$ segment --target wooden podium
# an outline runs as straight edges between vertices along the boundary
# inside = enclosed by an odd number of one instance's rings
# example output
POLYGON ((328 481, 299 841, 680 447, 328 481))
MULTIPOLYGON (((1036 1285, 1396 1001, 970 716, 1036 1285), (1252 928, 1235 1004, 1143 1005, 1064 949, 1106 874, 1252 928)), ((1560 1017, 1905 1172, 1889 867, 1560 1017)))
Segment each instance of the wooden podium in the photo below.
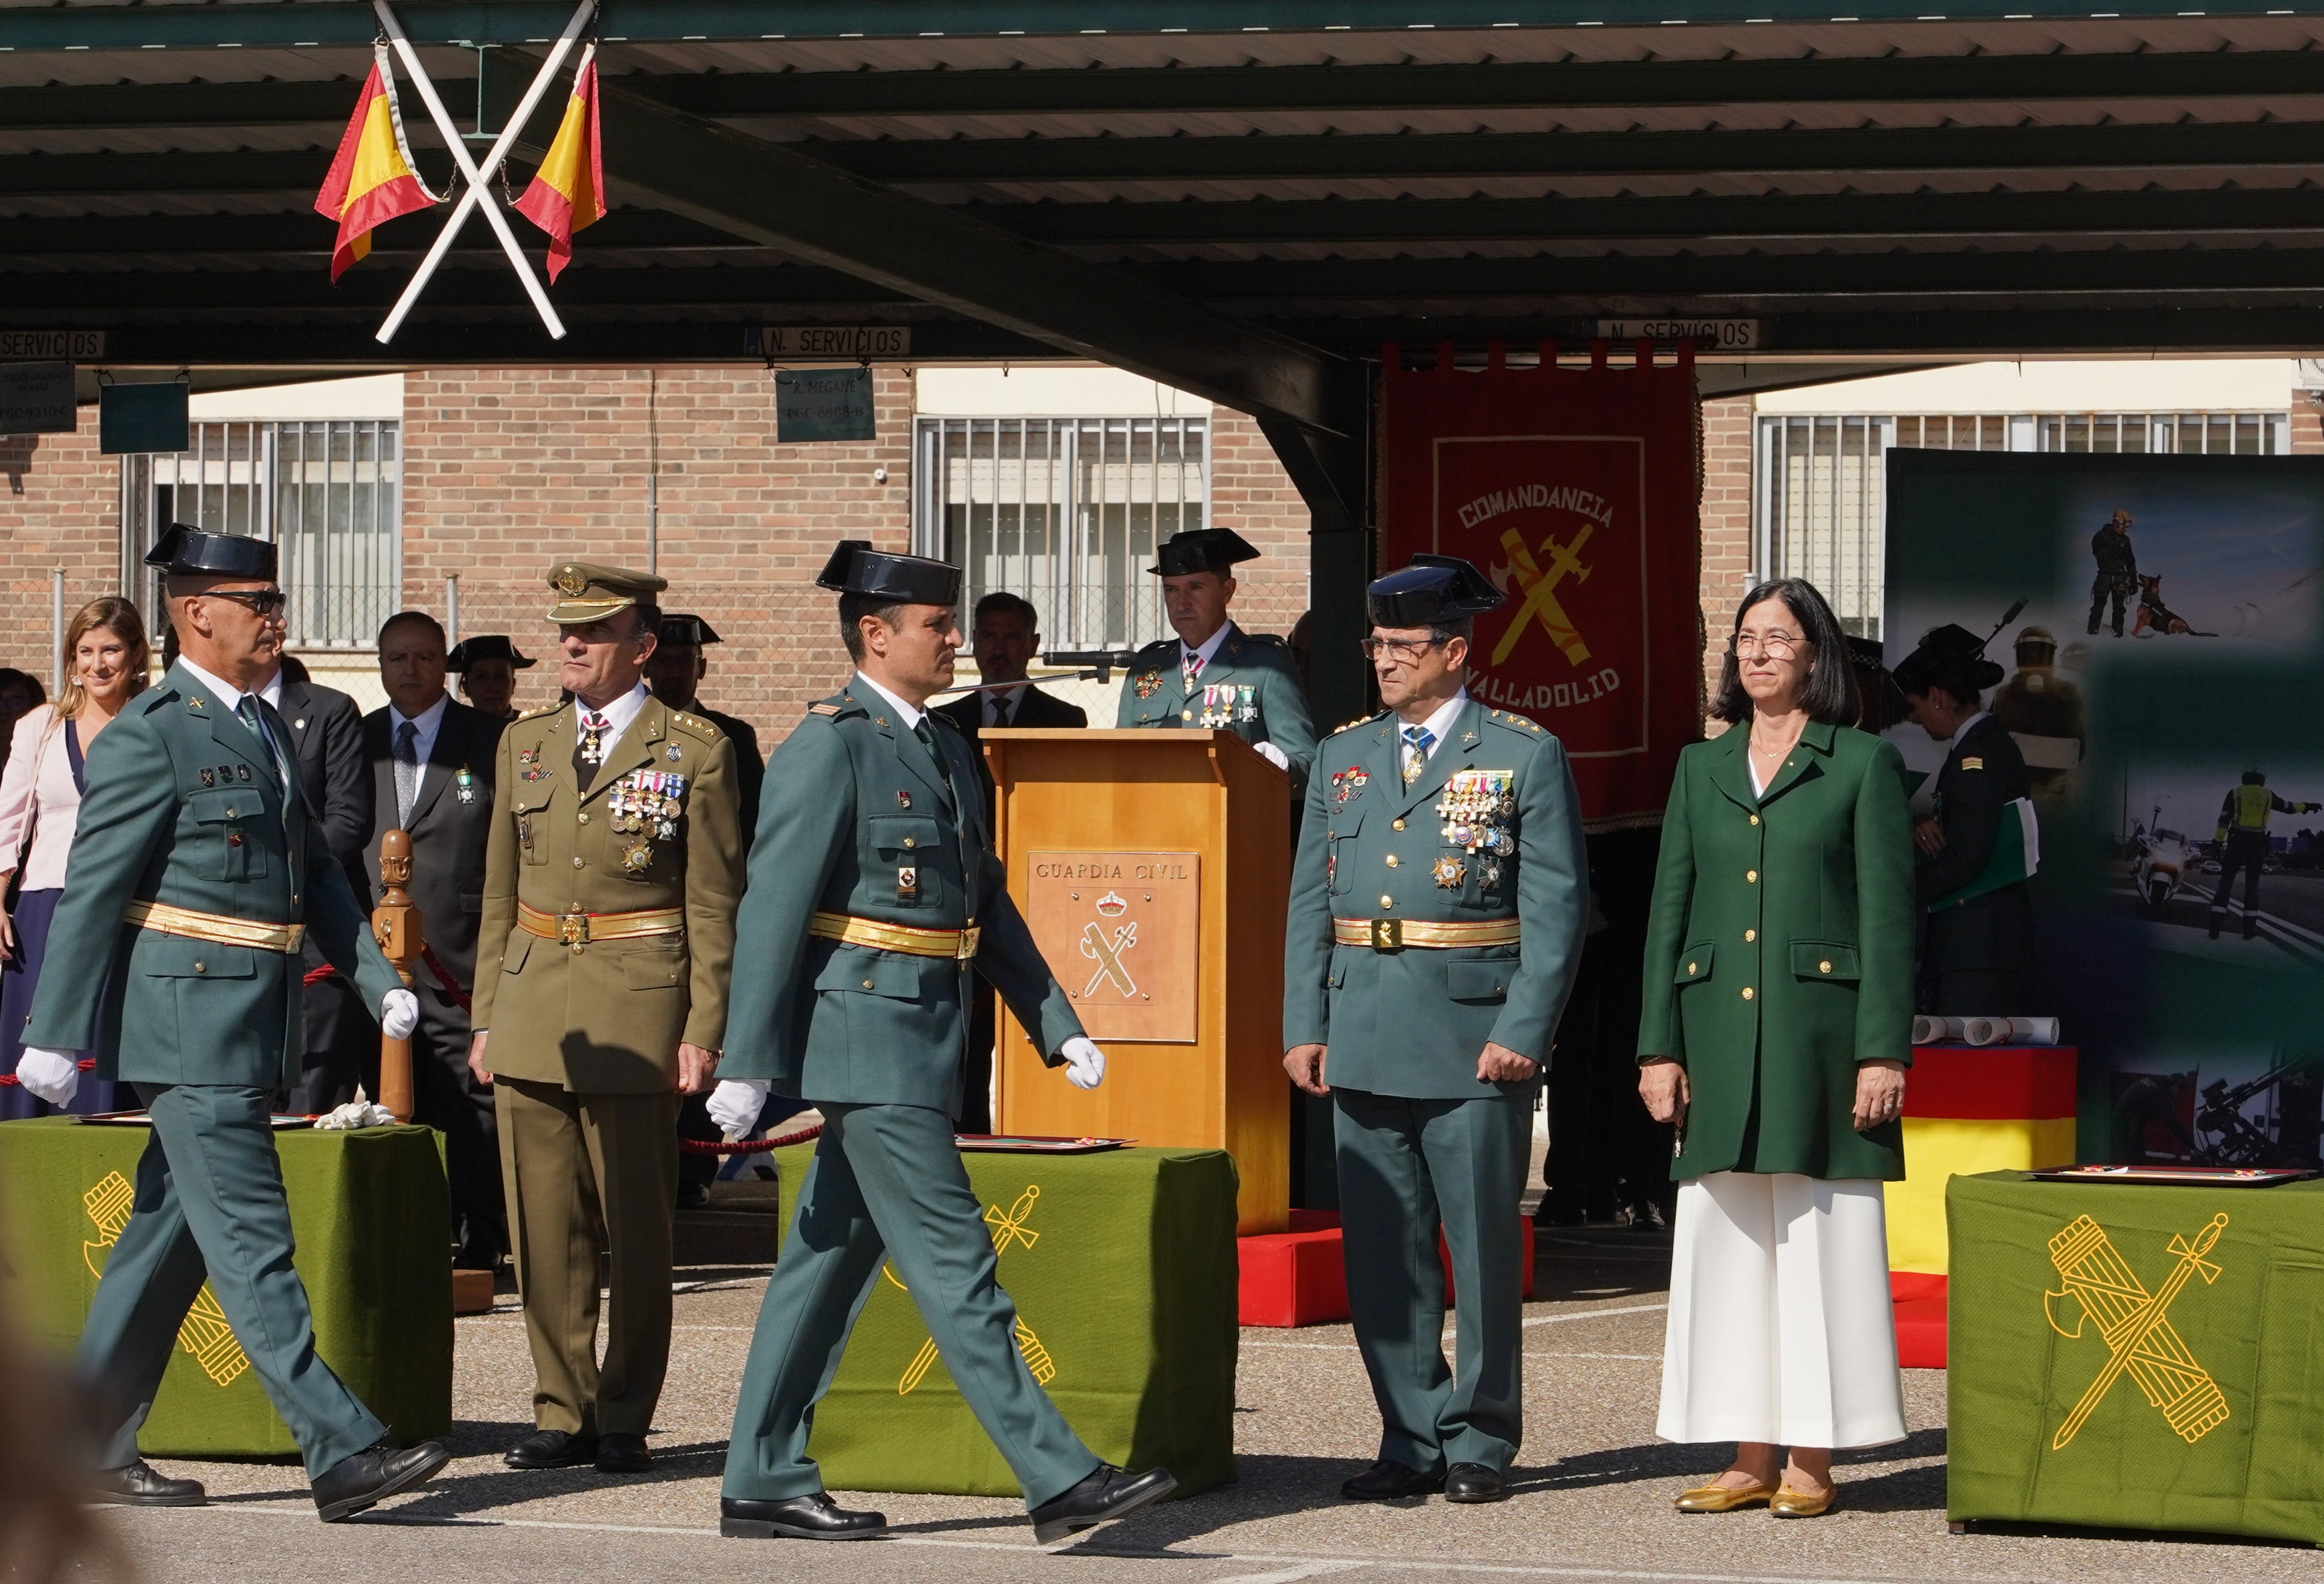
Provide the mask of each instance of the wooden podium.
POLYGON ((1130 1137, 1146 1145, 1222 1147, 1232 1153, 1240 1176, 1239 1235, 1280 1232, 1288 1225, 1288 1088, 1281 1061, 1284 949, 1292 829, 1288 776, 1227 730, 989 729, 979 738, 996 785, 996 843, 1008 868, 1009 884, 1050 967, 1109 1061, 1099 1089, 1080 1091, 1046 1066, 1004 1005, 999 1020, 996 1124, 1003 1133, 1130 1137))

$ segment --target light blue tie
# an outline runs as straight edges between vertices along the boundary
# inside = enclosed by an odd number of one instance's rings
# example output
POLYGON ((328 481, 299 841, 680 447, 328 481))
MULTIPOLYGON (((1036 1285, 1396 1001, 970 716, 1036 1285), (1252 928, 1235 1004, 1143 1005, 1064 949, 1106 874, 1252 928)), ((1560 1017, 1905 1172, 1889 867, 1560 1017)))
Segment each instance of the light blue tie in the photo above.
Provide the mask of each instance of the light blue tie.
POLYGON ((1435 740, 1434 734, 1424 727, 1407 726, 1402 729, 1406 750, 1403 769, 1403 782, 1407 785, 1417 780, 1425 769, 1431 747, 1435 740))

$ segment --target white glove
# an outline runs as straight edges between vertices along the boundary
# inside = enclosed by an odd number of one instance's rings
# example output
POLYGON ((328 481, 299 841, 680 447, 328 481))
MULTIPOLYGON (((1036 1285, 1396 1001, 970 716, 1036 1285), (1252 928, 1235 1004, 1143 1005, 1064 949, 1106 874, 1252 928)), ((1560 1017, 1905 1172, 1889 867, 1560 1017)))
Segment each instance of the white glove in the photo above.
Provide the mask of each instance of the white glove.
POLYGON ((399 987, 385 993, 381 1003, 380 1022, 383 1034, 390 1039, 402 1040, 410 1037, 419 1024, 420 1005, 415 993, 410 988, 399 987))
POLYGON ((1077 1088, 1085 1090, 1095 1089, 1102 1082, 1105 1073, 1106 1059, 1097 1046, 1086 1036, 1074 1036, 1062 1045, 1059 1051, 1065 1064, 1067 1079, 1077 1088))
POLYGON ((707 1113, 726 1138, 737 1138, 748 1133, 755 1125, 764 1107, 770 1087, 765 1079, 722 1079, 715 1088, 706 1104, 707 1113))
POLYGON ((23 1051, 16 1075, 24 1089, 58 1108, 69 1106, 77 1093, 80 1075, 76 1053, 27 1045, 23 1051))
POLYGON ((1288 772, 1290 767, 1287 756, 1282 750, 1271 742, 1263 741, 1254 745, 1255 751, 1273 764, 1277 768, 1288 772))

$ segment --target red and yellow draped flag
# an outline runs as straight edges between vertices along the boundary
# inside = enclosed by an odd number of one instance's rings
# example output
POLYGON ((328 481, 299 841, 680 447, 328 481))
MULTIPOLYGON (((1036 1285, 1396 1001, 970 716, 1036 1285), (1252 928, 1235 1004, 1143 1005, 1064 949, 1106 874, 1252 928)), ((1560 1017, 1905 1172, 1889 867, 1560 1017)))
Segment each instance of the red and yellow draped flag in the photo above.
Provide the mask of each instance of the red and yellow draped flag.
POLYGON ((315 206, 318 212, 337 223, 339 229, 330 267, 333 282, 370 251, 370 231, 390 219, 443 201, 425 187, 411 163, 383 48, 375 52, 375 60, 315 206))
POLYGON ((584 51, 562 122, 535 178, 512 208, 548 233, 551 240, 546 268, 552 283, 570 261, 572 235, 605 216, 594 43, 584 51))

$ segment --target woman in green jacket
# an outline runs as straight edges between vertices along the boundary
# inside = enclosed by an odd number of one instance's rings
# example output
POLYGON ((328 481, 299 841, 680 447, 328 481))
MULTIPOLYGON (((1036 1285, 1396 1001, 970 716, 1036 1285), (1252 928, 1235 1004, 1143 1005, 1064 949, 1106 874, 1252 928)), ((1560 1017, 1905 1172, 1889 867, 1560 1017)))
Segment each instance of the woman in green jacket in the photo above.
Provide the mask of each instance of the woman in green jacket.
POLYGON ((1682 1512, 1718 1512, 1766 1504, 1780 1517, 1816 1516, 1832 1507, 1831 1449, 1890 1443, 1904 1436, 1887 1276, 1882 1181, 1903 1178, 1900 1122, 1913 1002, 1914 857, 1901 757, 1892 743, 1857 730, 1858 692, 1843 633, 1825 599, 1806 581, 1785 578, 1753 588, 1739 609, 1712 713, 1731 729, 1682 752, 1665 817, 1647 938, 1640 1042, 1641 1093, 1655 1119, 1679 1124, 1674 1264, 1658 1434, 1672 1441, 1737 1441, 1734 1463, 1718 1480, 1679 1497, 1682 1512))

